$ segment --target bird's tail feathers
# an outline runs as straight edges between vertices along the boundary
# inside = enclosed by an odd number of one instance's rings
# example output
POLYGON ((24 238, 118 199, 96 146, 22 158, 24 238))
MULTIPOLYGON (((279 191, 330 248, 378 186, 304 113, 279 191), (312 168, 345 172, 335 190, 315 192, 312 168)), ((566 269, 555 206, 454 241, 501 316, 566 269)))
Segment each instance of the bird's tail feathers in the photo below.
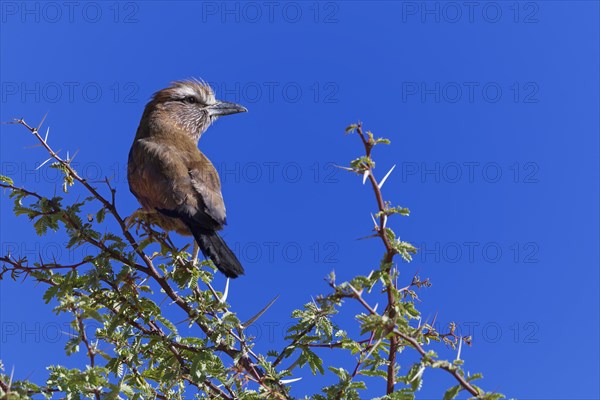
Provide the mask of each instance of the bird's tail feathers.
POLYGON ((231 249, 227 245, 217 232, 200 232, 193 230, 192 232, 197 243, 204 256, 210 258, 218 269, 226 276, 230 278, 234 278, 244 274, 244 270, 241 264, 231 249))

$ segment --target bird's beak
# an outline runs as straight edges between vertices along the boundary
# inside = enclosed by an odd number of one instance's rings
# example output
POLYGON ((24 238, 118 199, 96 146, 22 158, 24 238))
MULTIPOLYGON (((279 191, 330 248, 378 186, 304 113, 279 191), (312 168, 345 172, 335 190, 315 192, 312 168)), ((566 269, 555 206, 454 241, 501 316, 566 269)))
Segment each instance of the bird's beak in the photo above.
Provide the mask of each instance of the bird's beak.
POLYGON ((221 101, 217 101, 216 103, 208 107, 210 115, 215 117, 233 114, 243 112, 249 111, 244 107, 240 105, 230 102, 221 101))

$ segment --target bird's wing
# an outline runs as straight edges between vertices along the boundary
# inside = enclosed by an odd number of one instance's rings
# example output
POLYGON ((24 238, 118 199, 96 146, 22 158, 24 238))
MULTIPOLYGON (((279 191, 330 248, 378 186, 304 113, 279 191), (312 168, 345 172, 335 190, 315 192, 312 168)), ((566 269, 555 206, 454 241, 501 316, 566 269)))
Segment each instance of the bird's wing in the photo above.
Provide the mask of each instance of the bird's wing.
POLYGON ((221 191, 221 186, 219 177, 217 171, 207 158, 202 155, 202 158, 188 163, 188 171, 192 186, 198 197, 198 203, 203 205, 203 211, 221 226, 226 224, 226 210, 221 191))
POLYGON ((226 210, 221 192, 219 176, 212 163, 198 151, 189 159, 185 160, 187 176, 178 178, 179 184, 174 186, 176 196, 183 199, 183 202, 173 210, 169 210, 159 209, 159 211, 168 216, 181 218, 186 224, 211 231, 216 231, 221 229, 226 223, 226 210))

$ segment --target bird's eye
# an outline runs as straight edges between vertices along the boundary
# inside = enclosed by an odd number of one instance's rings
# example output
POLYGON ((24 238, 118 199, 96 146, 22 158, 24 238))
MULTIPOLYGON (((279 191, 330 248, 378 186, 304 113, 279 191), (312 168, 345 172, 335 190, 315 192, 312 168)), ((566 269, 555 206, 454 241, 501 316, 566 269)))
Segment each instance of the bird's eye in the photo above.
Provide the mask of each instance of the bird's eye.
POLYGON ((189 104, 193 104, 197 103, 197 99, 195 97, 191 96, 188 96, 183 99, 184 102, 189 104))

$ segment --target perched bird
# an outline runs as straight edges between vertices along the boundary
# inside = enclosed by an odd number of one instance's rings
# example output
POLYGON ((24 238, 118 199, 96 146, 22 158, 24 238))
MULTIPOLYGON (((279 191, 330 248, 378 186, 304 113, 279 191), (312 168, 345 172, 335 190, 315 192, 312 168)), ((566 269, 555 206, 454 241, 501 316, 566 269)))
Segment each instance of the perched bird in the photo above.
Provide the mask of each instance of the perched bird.
POLYGON ((173 230, 183 235, 192 235, 204 256, 210 258, 221 272, 228 277, 234 278, 244 273, 242 265, 217 232, 226 224, 226 213, 219 176, 212 163, 198 148, 198 142, 201 136, 216 119, 222 116, 248 111, 244 107, 233 103, 216 100, 214 93, 208 84, 195 80, 175 82, 169 87, 156 92, 145 108, 128 158, 128 180, 130 189, 142 206, 142 212, 148 215, 148 220, 168 231, 173 230))

